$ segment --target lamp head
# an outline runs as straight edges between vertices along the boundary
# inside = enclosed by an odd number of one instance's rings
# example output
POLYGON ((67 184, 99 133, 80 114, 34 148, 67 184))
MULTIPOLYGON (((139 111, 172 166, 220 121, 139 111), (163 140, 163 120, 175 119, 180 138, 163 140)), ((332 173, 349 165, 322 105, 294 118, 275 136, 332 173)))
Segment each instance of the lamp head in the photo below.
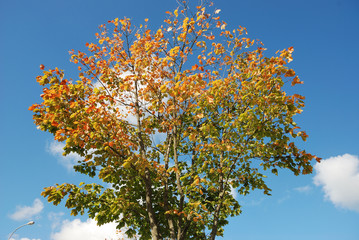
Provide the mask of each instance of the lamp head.
POLYGON ((26 224, 28 225, 32 225, 36 222, 33 221, 31 221, 26 224))

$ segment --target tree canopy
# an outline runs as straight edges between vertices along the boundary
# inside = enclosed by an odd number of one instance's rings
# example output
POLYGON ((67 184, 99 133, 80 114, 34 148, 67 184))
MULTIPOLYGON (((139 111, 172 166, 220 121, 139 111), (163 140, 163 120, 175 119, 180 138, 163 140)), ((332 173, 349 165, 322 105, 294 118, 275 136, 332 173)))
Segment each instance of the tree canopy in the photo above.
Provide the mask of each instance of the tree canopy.
POLYGON ((101 26, 101 31, 96 35, 98 43, 86 43, 87 51, 71 51, 71 61, 78 66, 78 77, 74 80, 66 78, 63 70, 57 68, 45 70, 45 66, 39 66, 44 73, 36 79, 43 87, 42 102, 31 106, 35 123, 40 129, 52 133, 56 141, 65 142, 64 154, 76 153, 84 159, 73 167, 77 172, 102 180, 104 184, 84 183, 77 185, 66 183, 45 188, 42 195, 55 205, 64 200, 72 215, 85 214, 97 220, 98 224, 116 222, 119 229, 127 226, 126 234, 130 237, 138 233, 142 239, 213 239, 222 234, 228 218, 240 214, 242 208, 230 192, 234 190, 244 195, 255 189, 260 189, 269 196, 271 190, 265 181, 265 170, 277 174, 278 168, 287 168, 296 175, 312 173, 311 160, 319 158, 297 147, 294 138, 299 137, 305 141, 308 135, 292 120, 294 116, 302 112, 304 97, 298 94, 288 95, 284 89, 302 83, 294 71, 286 66, 292 60, 293 46, 283 50, 271 57, 265 57, 265 49, 260 41, 248 38, 244 27, 227 30, 227 24, 219 18, 220 10, 214 8, 210 2, 202 1, 201 6, 194 6, 184 1, 172 12, 166 12, 165 24, 156 30, 149 28, 147 18, 144 24, 137 27, 133 26, 129 18, 115 19, 101 26))

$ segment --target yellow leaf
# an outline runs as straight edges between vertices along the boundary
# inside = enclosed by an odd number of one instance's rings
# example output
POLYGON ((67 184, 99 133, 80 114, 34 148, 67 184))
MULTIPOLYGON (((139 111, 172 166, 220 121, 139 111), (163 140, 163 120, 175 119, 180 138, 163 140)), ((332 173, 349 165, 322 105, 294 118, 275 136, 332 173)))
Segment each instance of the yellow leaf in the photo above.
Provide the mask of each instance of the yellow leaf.
POLYGON ((194 141, 196 138, 196 134, 191 134, 190 133, 189 138, 190 141, 194 141))
POLYGON ((177 8, 174 12, 175 16, 178 17, 178 10, 177 8))
POLYGON ((200 181, 200 179, 198 177, 193 183, 192 185, 198 185, 200 181))
POLYGON ((131 162, 129 161, 125 161, 125 162, 122 166, 125 168, 130 168, 131 164, 131 162))
POLYGON ((189 18, 187 16, 183 21, 183 29, 186 30, 187 30, 188 22, 189 18))

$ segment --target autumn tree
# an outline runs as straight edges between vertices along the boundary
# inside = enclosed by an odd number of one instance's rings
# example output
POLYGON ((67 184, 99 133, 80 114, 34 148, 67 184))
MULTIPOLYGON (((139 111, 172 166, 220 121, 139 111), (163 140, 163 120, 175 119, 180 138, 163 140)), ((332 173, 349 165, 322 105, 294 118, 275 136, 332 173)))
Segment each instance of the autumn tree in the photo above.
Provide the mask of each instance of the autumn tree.
POLYGON ((126 233, 130 237, 137 233, 144 239, 213 239, 223 233, 228 217, 239 215, 242 210, 230 191, 234 189, 244 196, 254 189, 260 189, 269 196, 271 189, 266 185, 264 172, 269 170, 276 175, 279 168, 287 168, 296 175, 312 173, 311 160, 319 158, 299 149, 292 138, 301 137, 303 141, 308 137, 293 120, 294 116, 302 112, 304 97, 298 94, 288 95, 284 89, 302 83, 294 71, 286 66, 292 59, 293 48, 284 49, 272 57, 266 57, 262 42, 248 38, 245 27, 227 30, 227 24, 219 18, 220 9, 214 9, 211 3, 205 2, 195 8, 183 1, 174 12, 168 12, 163 26, 154 31, 149 28, 147 18, 143 26, 133 27, 129 18, 111 20, 109 24, 100 26, 101 32, 97 35, 98 43, 86 43, 88 52, 71 51, 71 61, 78 66, 79 73, 76 81, 66 78, 64 72, 57 68, 46 70, 42 64, 43 75, 36 78, 43 87, 42 103, 31 105, 35 123, 41 130, 50 132, 57 141, 65 142, 64 154, 76 153, 84 159, 74 167, 77 172, 103 180, 103 185, 93 183, 76 185, 68 183, 45 188, 42 195, 55 205, 64 200, 72 215, 86 214, 101 224, 116 221, 118 229, 128 226, 126 233))

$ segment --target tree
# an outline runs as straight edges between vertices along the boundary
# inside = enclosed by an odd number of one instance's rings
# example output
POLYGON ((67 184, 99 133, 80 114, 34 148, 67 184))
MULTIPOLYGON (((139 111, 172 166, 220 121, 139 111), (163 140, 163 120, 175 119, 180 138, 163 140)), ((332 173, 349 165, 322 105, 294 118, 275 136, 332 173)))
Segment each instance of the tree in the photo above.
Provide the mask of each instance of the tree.
POLYGON ((46 70, 42 64, 43 75, 36 78, 43 87, 42 103, 32 105, 29 109, 33 111, 35 124, 42 130, 52 133, 57 141, 65 141, 64 154, 77 153, 84 159, 74 167, 77 172, 101 179, 106 185, 82 183, 78 186, 67 183, 45 188, 42 195, 55 205, 66 199, 65 207, 72 209, 71 215, 86 214, 101 224, 116 221, 119 229, 128 226, 126 233, 130 237, 137 233, 144 239, 212 239, 223 234, 223 226, 228 223, 227 218, 241 214, 240 206, 231 193, 232 188, 244 195, 255 189, 260 189, 269 196, 271 189, 266 185, 264 172, 269 170, 276 175, 278 168, 287 168, 296 175, 312 173, 311 160, 320 158, 299 149, 293 141, 298 135, 305 141, 308 135, 298 127, 292 118, 302 111, 304 97, 298 94, 288 95, 284 90, 286 82, 292 86, 302 83, 294 71, 286 66, 292 59, 293 48, 284 49, 272 57, 265 57, 262 43, 246 37, 246 29, 242 27, 229 31, 225 22, 220 20, 219 13, 208 1, 192 9, 187 2, 182 2, 174 12, 166 12, 165 25, 153 31, 146 25, 133 28, 129 18, 111 20, 108 25, 102 25, 100 34, 96 34, 99 43, 87 43, 88 53, 71 51, 71 61, 78 65, 78 81, 72 81, 65 78, 64 72, 58 68, 46 70))

